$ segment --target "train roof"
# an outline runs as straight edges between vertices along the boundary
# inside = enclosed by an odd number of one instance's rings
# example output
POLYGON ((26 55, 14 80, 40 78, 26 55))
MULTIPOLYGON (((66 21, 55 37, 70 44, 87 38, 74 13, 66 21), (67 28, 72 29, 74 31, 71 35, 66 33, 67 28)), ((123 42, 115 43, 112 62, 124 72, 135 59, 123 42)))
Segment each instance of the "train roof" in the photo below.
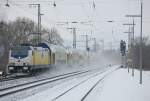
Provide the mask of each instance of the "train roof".
POLYGON ((44 43, 39 43, 38 46, 40 47, 47 48, 51 51, 54 52, 61 52, 59 51, 63 52, 66 52, 66 48, 60 45, 57 45, 51 44, 47 42, 42 42, 44 43))
POLYGON ((38 47, 47 48, 51 51, 55 53, 56 52, 63 52, 73 54, 86 54, 87 52, 88 51, 78 49, 70 48, 65 48, 64 46, 51 44, 48 42, 41 42, 43 43, 39 43, 38 46, 38 47))

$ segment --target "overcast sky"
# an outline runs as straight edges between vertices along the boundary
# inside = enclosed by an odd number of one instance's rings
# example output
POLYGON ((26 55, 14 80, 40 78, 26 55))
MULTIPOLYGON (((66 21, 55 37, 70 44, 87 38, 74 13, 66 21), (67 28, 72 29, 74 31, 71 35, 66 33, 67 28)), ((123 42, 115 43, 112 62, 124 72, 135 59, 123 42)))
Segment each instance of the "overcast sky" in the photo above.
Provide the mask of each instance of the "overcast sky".
MULTIPOLYGON (((76 27, 77 29, 77 40, 85 40, 79 35, 88 34, 92 37, 96 37, 98 41, 103 40, 105 41, 106 45, 111 42, 113 43, 114 47, 116 47, 121 39, 127 40, 128 39, 128 35, 122 32, 128 31, 128 27, 121 24, 126 23, 130 23, 132 22, 132 18, 126 18, 125 15, 129 14, 133 15, 134 14, 139 15, 140 13, 140 0, 54 0, 56 1, 50 0, 9 0, 10 7, 5 7, 6 0, 0 0, 0 15, 1 19, 9 21, 12 20, 16 19, 16 17, 27 17, 33 19, 36 23, 37 21, 37 8, 33 7, 29 7, 29 5, 27 4, 34 3, 40 3, 41 5, 41 13, 45 15, 42 16, 42 25, 49 28, 54 27, 58 28, 61 36, 62 36, 66 43, 71 45, 72 36, 71 31, 66 29, 68 27, 76 27), (82 22, 86 22, 91 21, 87 24, 71 24, 58 25, 58 22, 71 22, 73 21, 82 22), (57 6, 53 8, 53 6, 54 1, 55 2, 57 6), (111 20, 114 21, 113 23, 107 22, 111 20)), ((146 37, 150 35, 150 15, 149 11, 150 7, 150 0, 143 0, 143 7, 144 5, 143 12, 143 17, 144 15, 143 22, 143 33, 146 37)), ((135 18, 135 24, 136 22, 135 31, 135 35, 138 36, 140 35, 140 18, 135 18)))

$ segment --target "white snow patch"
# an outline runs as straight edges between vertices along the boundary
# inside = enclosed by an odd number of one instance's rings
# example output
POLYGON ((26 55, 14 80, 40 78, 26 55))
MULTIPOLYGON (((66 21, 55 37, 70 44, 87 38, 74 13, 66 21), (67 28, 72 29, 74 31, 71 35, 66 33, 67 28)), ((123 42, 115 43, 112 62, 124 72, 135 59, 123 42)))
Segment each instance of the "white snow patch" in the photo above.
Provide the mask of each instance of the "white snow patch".
POLYGON ((146 71, 143 72, 143 85, 139 84, 139 71, 136 70, 135 72, 135 76, 133 77, 132 77, 130 72, 129 75, 126 69, 121 69, 115 72, 105 79, 103 85, 99 85, 99 87, 98 87, 94 90, 92 94, 90 94, 86 100, 89 101, 122 101, 150 101, 150 89, 149 91, 150 85, 150 72, 146 71))

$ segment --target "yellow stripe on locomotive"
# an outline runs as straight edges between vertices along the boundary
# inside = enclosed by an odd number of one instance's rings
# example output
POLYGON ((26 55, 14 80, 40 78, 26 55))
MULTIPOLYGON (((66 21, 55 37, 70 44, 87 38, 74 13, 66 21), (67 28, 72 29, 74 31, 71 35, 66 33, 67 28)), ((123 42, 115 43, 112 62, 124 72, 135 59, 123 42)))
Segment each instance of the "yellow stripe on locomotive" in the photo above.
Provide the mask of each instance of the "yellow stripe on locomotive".
POLYGON ((33 53, 33 61, 34 65, 46 65, 50 64, 50 61, 49 50, 44 48, 38 47, 36 47, 33 53))

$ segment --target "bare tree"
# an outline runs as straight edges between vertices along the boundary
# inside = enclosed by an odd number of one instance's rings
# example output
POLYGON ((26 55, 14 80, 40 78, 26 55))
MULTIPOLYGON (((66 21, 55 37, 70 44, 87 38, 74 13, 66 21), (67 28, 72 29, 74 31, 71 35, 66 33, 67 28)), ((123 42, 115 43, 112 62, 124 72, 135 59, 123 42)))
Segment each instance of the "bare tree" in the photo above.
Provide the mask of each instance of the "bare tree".
POLYGON ((1 23, 0 21, 0 41, 1 45, 0 43, 1 47, 4 47, 4 51, 0 54, 2 54, 2 56, 0 59, 1 66, 0 69, 4 71, 5 71, 5 67, 8 61, 9 48, 10 44, 9 45, 10 40, 8 39, 12 36, 10 36, 6 33, 9 33, 8 24, 2 21, 1 23))
POLYGON ((54 27, 49 30, 47 29, 43 29, 43 32, 47 33, 47 34, 48 39, 47 39, 51 44, 55 44, 58 45, 56 44, 63 45, 63 40, 60 36, 57 29, 54 27))
MULTIPOLYGON (((143 41, 142 46, 142 51, 143 49, 142 54, 142 61, 143 65, 142 63, 144 69, 150 69, 150 61, 149 63, 150 57, 150 52, 149 54, 150 50, 150 44, 147 42, 149 42, 149 38, 147 37, 143 37, 142 43, 143 41)), ((132 61, 134 65, 134 68, 139 68, 139 60, 140 56, 139 58, 140 48, 140 38, 138 37, 136 38, 135 39, 135 43, 133 51, 133 57, 134 56, 133 59, 133 61, 132 61)), ((131 52, 130 50, 129 52, 129 56, 130 58, 132 58, 132 56, 131 57, 130 55, 132 55, 131 52)))

